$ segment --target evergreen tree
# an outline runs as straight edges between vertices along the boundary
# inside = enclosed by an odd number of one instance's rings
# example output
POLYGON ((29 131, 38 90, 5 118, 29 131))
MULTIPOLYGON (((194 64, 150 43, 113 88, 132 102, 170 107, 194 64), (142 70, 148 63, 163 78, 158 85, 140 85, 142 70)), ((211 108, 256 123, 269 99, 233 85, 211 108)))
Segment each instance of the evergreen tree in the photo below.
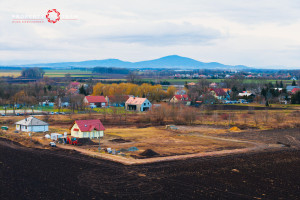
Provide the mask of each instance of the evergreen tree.
POLYGON ((87 94, 87 93, 83 85, 79 88, 79 94, 82 94, 86 96, 87 94))
POLYGON ((268 99, 265 104, 266 107, 269 107, 269 104, 268 99))
POLYGON ((280 81, 280 88, 283 88, 283 83, 284 82, 280 81))
POLYGON ((186 80, 184 86, 187 90, 188 88, 188 84, 186 80))
POLYGON ((293 80, 292 85, 292 86, 296 86, 296 84, 295 80, 293 80))
POLYGON ((292 94, 291 101, 291 103, 294 104, 300 104, 300 92, 296 92, 293 96, 292 94))

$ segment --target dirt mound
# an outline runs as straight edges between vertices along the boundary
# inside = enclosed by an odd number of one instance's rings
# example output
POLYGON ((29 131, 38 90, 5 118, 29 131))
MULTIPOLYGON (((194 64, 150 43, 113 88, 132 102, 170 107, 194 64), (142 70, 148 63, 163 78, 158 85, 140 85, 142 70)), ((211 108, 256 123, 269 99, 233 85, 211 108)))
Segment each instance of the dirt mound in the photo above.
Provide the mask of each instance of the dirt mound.
POLYGON ((240 129, 239 128, 235 126, 235 127, 230 128, 229 130, 232 131, 240 131, 240 129))
POLYGON ((94 145, 98 144, 94 142, 89 138, 78 138, 77 140, 79 141, 77 142, 83 145, 94 145))
POLYGON ((109 140, 110 142, 119 143, 123 143, 132 142, 129 140, 127 140, 120 138, 116 139, 109 140))
POLYGON ((152 157, 159 156, 159 154, 151 149, 148 149, 143 152, 138 155, 140 155, 146 157, 152 157))

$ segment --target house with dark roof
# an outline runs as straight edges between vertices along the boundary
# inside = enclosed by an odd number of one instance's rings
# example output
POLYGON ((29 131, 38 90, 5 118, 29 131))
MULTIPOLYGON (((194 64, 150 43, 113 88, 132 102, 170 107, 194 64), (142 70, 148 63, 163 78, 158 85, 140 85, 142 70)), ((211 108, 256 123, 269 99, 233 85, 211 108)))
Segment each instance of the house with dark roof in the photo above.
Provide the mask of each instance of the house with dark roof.
POLYGON ((211 89, 211 94, 216 98, 220 100, 228 100, 230 99, 230 95, 221 88, 211 88, 210 91, 211 89))
POLYGON ((41 120, 31 116, 15 123, 16 125, 16 130, 26 132, 47 132, 49 124, 41 120))
POLYGON ((139 111, 143 112, 144 111, 150 110, 152 105, 148 99, 146 98, 133 97, 129 97, 129 99, 125 102, 125 106, 126 110, 139 111))
POLYGON ((107 105, 107 101, 104 96, 86 96, 84 99, 84 104, 90 106, 91 108, 100 107, 107 107, 108 103, 107 105))
POLYGON ((73 124, 71 128, 71 135, 72 137, 83 138, 92 138, 90 139, 96 138, 103 137, 105 128, 99 119, 94 119, 96 120, 76 120, 73 124))
POLYGON ((175 95, 170 99, 170 103, 182 103, 186 105, 191 105, 191 100, 188 95, 184 94, 185 95, 175 95))

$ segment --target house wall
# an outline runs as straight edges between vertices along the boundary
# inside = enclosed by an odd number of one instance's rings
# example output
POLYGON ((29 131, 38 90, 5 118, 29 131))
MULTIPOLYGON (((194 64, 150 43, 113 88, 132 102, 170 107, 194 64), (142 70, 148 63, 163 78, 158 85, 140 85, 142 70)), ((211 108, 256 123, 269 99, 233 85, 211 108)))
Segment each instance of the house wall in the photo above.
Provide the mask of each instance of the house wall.
POLYGON ((45 132, 49 131, 48 126, 49 125, 41 126, 28 126, 20 125, 16 125, 16 130, 24 132, 45 132))
POLYGON ((149 100, 146 99, 143 103, 143 104, 140 105, 139 111, 143 111, 145 109, 143 108, 148 108, 150 111, 150 109, 152 105, 149 100))
POLYGON ((125 104, 125 106, 126 110, 130 110, 128 108, 129 105, 135 105, 136 107, 136 111, 140 111, 140 112, 144 111, 145 107, 146 108, 149 110, 150 110, 152 105, 149 100, 146 99, 142 104, 136 104, 138 105, 134 104, 125 104))
POLYGON ((172 103, 177 103, 178 101, 176 97, 175 96, 169 101, 172 103))

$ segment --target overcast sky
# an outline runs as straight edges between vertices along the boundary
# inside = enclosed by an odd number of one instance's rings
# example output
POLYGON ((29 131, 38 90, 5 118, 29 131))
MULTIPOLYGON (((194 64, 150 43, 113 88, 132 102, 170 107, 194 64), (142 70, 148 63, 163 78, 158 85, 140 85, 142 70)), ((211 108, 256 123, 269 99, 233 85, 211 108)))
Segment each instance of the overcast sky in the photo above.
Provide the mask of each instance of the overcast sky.
POLYGON ((0 65, 90 60, 116 58, 128 61, 137 61, 153 59, 169 55, 178 55, 188 57, 205 62, 219 62, 225 64, 237 65, 241 64, 260 68, 274 66, 279 67, 283 66, 300 69, 300 0, 294 0, 160 0, 78 0, 68 1, 54 0, 48 1, 18 0, 0 0, 0 65), (61 14, 61 20, 54 24, 49 24, 46 19, 44 24, 11 23, 16 16, 42 15, 44 20, 49 9, 57 9, 61 14), (73 18, 77 20, 62 20, 73 18))

